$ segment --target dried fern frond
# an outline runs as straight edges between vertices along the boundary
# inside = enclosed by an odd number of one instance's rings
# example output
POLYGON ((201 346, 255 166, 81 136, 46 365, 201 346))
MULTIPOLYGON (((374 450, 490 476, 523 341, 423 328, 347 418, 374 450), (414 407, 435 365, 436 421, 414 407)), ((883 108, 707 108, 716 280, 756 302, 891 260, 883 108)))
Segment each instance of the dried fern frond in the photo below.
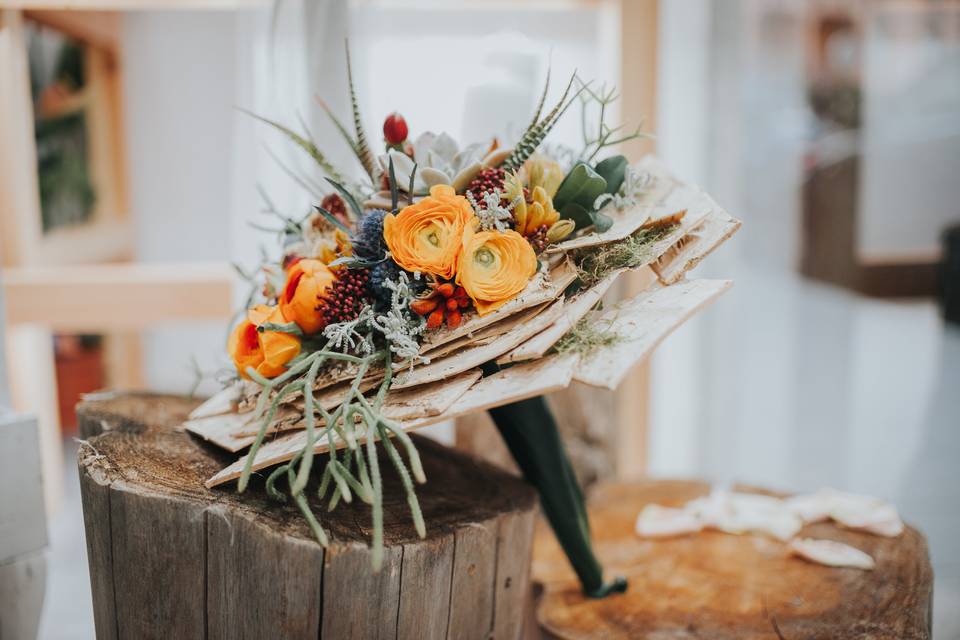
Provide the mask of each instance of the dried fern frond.
POLYGON ((352 136, 343 124, 332 111, 325 101, 318 96, 315 96, 315 100, 323 110, 338 131, 361 163, 362 165, 362 160, 358 146, 352 136))
POLYGON ((339 182, 345 182, 344 178, 329 161, 319 149, 313 141, 304 137, 287 127, 277 122, 259 115, 248 110, 240 108, 240 110, 250 116, 273 127, 283 133, 306 152, 329 177, 339 182))
POLYGON ((376 180, 373 154, 370 150, 362 123, 352 72, 352 67, 349 47, 349 43, 345 41, 346 55, 346 60, 351 106, 354 120, 356 153, 364 169, 374 184, 376 184, 376 180))
POLYGON ((528 130, 535 126, 540 119, 547 95, 549 87, 551 75, 551 67, 548 66, 544 87, 536 109, 531 121, 524 131, 528 130))
POLYGON ((574 71, 561 98, 551 111, 540 121, 528 128, 516 145, 513 152, 504 162, 501 166, 508 171, 518 170, 523 164, 537 149, 563 114, 588 85, 583 84, 574 96, 568 100, 569 93, 577 77, 574 71))

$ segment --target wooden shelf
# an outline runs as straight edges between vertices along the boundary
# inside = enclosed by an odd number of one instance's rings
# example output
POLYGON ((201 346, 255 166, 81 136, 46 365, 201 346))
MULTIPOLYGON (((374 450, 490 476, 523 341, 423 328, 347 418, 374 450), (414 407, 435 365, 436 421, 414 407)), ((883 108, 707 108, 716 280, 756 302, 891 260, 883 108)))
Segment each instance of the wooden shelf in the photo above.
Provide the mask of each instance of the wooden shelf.
POLYGON ((233 312, 232 287, 236 277, 229 265, 222 263, 172 264, 110 264, 61 267, 26 267, 5 269, 1 277, 6 301, 8 325, 33 324, 42 325, 54 331, 102 333, 112 331, 138 330, 170 322, 194 320, 220 320, 225 324, 233 312))
POLYGON ((4 0, 2 6, 7 9, 57 11, 127 11, 150 10, 235 10, 269 6, 269 0, 4 0))

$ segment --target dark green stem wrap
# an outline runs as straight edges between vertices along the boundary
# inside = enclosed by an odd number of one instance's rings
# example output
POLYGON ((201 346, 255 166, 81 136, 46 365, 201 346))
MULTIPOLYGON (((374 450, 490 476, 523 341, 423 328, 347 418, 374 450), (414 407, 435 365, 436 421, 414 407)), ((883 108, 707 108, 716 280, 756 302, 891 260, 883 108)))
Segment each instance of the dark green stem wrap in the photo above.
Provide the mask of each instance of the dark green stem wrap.
POLYGON ((580 579, 584 593, 589 597, 602 598, 613 593, 626 591, 627 581, 620 576, 605 584, 602 569, 592 550, 588 518, 584 499, 565 449, 555 420, 543 397, 537 397, 489 410, 491 416, 526 480, 538 490, 543 510, 572 566, 580 579))

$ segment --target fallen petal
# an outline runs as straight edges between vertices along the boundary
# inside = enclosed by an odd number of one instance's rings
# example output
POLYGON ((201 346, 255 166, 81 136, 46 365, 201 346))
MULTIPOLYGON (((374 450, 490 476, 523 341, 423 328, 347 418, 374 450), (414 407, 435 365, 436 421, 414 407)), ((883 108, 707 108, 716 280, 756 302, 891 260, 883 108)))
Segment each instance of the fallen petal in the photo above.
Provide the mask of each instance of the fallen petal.
POLYGON ((807 538, 795 538, 788 544, 788 549, 791 554, 797 555, 813 562, 832 567, 844 567, 871 570, 875 568, 875 562, 871 556, 860 550, 846 544, 831 540, 822 540, 807 538))
POLYGON ((638 516, 635 527, 636 533, 642 537, 660 538, 683 535, 698 532, 703 529, 703 523, 695 516, 684 509, 666 507, 654 504, 647 504, 638 516))

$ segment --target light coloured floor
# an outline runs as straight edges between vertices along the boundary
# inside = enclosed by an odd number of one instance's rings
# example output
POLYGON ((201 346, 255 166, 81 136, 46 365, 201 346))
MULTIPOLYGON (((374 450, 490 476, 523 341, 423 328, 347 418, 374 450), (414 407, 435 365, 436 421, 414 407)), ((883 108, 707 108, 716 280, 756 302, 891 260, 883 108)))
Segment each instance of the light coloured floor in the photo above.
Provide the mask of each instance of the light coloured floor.
MULTIPOLYGON (((960 329, 944 329, 932 302, 897 303, 868 300, 790 277, 747 272, 736 274, 737 285, 729 295, 663 345, 656 364, 651 463, 654 474, 704 477, 717 482, 743 481, 788 490, 804 491, 827 486, 879 495, 895 501, 905 518, 928 536, 935 573, 934 629, 937 640, 960 640, 960 438, 960 329), (683 373, 696 393, 670 391, 683 373)), ((48 587, 40 635, 46 639, 91 638, 93 626, 75 459, 76 443, 67 443, 67 487, 63 510, 51 521, 48 587)))

